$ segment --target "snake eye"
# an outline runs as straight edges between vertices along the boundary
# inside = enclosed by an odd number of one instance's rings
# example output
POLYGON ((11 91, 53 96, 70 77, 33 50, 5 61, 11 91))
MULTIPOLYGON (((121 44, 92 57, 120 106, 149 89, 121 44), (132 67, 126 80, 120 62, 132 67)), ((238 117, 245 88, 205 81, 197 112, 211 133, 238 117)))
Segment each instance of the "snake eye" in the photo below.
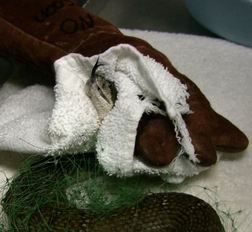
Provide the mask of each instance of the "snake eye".
POLYGON ((141 95, 137 95, 139 99, 139 100, 143 101, 145 98, 145 96, 141 95))

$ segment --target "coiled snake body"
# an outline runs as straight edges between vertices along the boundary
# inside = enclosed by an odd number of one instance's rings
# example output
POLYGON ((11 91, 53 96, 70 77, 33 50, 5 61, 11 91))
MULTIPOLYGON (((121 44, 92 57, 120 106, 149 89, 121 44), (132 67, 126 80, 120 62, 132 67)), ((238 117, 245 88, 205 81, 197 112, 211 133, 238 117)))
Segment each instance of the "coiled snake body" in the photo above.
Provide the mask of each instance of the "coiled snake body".
POLYGON ((97 216, 84 210, 68 207, 63 205, 53 206, 46 206, 33 215, 29 223, 28 231, 34 232, 41 231, 48 231, 45 225, 50 225, 51 231, 60 232, 64 231, 95 232, 225 232, 218 216, 212 207, 205 202, 191 195, 180 193, 170 192, 172 193, 163 193, 151 194, 133 206, 121 209, 104 216, 97 216), (39 225, 42 219, 46 222, 44 226, 39 225))
POLYGON ((5 197, 2 202, 4 211, 9 219, 9 224, 11 224, 15 231, 48 232, 48 231, 57 232, 158 232, 225 232, 220 219, 214 209, 206 202, 198 198, 188 194, 175 192, 153 193, 141 198, 134 203, 128 205, 123 207, 116 208, 108 212, 100 213, 95 212, 89 209, 79 209, 69 202, 65 197, 65 177, 72 177, 75 182, 78 178, 72 174, 77 170, 83 170, 88 160, 80 155, 81 159, 76 155, 70 158, 66 157, 60 158, 56 165, 51 158, 45 158, 34 163, 13 180, 9 189, 5 197), (56 190, 57 186, 63 184, 63 188, 56 190), (63 179, 62 183, 58 180, 63 179), (15 210, 16 214, 12 214, 15 210))

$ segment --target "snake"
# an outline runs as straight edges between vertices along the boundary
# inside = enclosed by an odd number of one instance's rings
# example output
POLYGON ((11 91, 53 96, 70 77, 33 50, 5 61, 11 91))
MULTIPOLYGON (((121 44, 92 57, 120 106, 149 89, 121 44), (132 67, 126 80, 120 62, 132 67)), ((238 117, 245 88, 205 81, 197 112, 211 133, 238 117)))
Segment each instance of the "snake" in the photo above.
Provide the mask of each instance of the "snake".
MULTIPOLYGON (((20 173, 13 181, 3 201, 3 207, 15 231, 42 232, 52 231, 53 232, 139 232, 224 232, 224 228, 218 215, 214 209, 206 202, 201 199, 189 194, 178 192, 172 192, 152 193, 143 197, 133 204, 118 208, 113 210, 108 213, 99 214, 90 210, 75 207, 64 200, 50 201, 39 207, 34 207, 30 213, 24 203, 16 215, 11 216, 11 210, 8 210, 8 206, 15 204, 15 195, 17 191, 20 198, 27 199, 27 205, 36 205, 38 201, 26 193, 32 191, 40 193, 45 197, 53 194, 53 185, 46 190, 41 192, 41 185, 45 184, 45 190, 48 186, 46 184, 47 180, 39 182, 41 176, 48 176, 51 182, 55 182, 63 177, 66 172, 71 173, 74 169, 74 165, 69 167, 68 163, 70 158, 61 158, 55 163, 52 159, 48 157, 32 163, 29 170, 20 173), (22 186, 18 189, 15 189, 15 185, 22 186), (31 181, 35 183, 28 188, 31 181), (27 221, 27 214, 31 214, 27 221)), ((113 105, 116 94, 114 89, 105 80, 102 76, 96 75, 96 71, 100 65, 97 60, 90 79, 86 85, 86 90, 90 99, 96 103, 98 115, 101 121, 113 105)), ((80 155, 75 155, 73 160, 69 163, 75 163, 74 160, 81 166, 88 160, 80 155)), ((41 197, 37 193, 36 198, 41 197)))
POLYGON ((104 232, 189 232, 225 232, 218 216, 211 206, 202 200, 191 195, 183 193, 169 192, 171 193, 160 193, 152 194, 147 196, 136 204, 130 207, 120 209, 106 216, 98 216, 90 214, 86 211, 67 207, 63 205, 57 206, 45 206, 40 212, 35 214, 32 218, 29 225, 29 231, 33 232, 40 231, 47 231, 45 227, 38 230, 37 226, 41 220, 41 213, 44 219, 49 224, 52 231, 59 232, 63 231, 104 232))
MULTIPOLYGON (((69 162, 70 157, 63 162, 48 162, 49 157, 44 158, 47 162, 41 161, 35 162, 27 172, 21 172, 12 182, 2 202, 3 208, 14 231, 29 232, 103 232, 225 232, 224 228, 218 214, 212 206, 198 197, 186 193, 178 192, 170 192, 150 193, 143 196, 133 204, 120 207, 112 210, 107 213, 98 213, 89 209, 79 208, 63 200, 58 197, 57 201, 49 200, 38 208, 37 205, 42 195, 49 198, 54 187, 48 188, 46 184, 48 178, 52 183, 56 183, 57 179, 62 178, 64 172, 71 173, 73 169, 71 165, 65 166, 65 163, 69 162), (25 200, 22 207, 16 208, 17 213, 13 215, 13 207, 9 207, 18 203, 15 200, 15 194, 25 200), (31 190, 38 193, 35 197, 28 194, 31 190), (28 188, 27 183, 31 181, 35 183, 28 188), (39 176, 45 177, 39 182, 39 176), (32 211, 27 211, 28 207, 32 207, 32 211), (17 184, 21 187, 16 188, 17 184)), ((78 155, 74 155, 77 164, 81 166, 87 159, 78 160, 78 155)))

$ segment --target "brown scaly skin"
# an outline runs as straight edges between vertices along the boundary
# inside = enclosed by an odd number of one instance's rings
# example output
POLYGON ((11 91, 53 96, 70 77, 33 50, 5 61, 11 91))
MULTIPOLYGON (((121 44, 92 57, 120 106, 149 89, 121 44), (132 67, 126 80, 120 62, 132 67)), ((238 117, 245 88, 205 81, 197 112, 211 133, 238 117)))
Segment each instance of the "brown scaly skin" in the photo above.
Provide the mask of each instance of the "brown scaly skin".
MULTIPOLYGON (((191 110, 195 113, 184 116, 190 135, 201 165, 206 166, 210 166, 216 162, 216 150, 232 152, 238 152, 244 150, 248 145, 248 139, 241 131, 230 122, 215 112, 211 107, 208 101, 196 85, 184 75, 178 72, 172 65, 168 58, 158 51, 153 48, 150 44, 140 39, 123 35, 117 28, 104 20, 89 13, 74 3, 70 0, 45 0, 41 1, 25 0, 16 1, 12 0, 0 0, 0 51, 19 57, 35 64, 50 67, 55 60, 71 52, 79 53, 85 56, 91 56, 100 53, 113 46, 123 43, 129 44, 137 48, 140 52, 153 58, 162 64, 176 77, 183 83, 187 85, 190 96, 188 100, 191 110)), ((167 165, 173 160, 177 153, 179 146, 175 138, 172 124, 168 118, 157 116, 150 117, 144 114, 139 124, 135 148, 135 155, 147 164, 158 167, 167 165)))
MULTIPOLYGON (((77 231, 90 232, 176 232, 224 232, 223 226, 216 212, 209 204, 194 196, 187 194, 177 192, 155 193, 140 197, 135 201, 131 201, 114 208, 116 204, 112 204, 114 209, 106 210, 100 210, 87 204, 87 209, 78 209, 73 202, 68 200, 66 193, 70 186, 82 185, 83 181, 98 178, 102 178, 104 173, 100 173, 97 163, 93 154, 76 154, 71 157, 66 156, 60 157, 57 161, 52 157, 38 158, 34 159, 26 169, 21 169, 19 175, 12 180, 11 184, 2 201, 2 206, 12 230, 16 232, 45 232, 49 231, 56 232, 73 232, 77 231), (70 175, 75 182, 68 183, 70 175)), ((82 190, 87 190, 87 196, 94 191, 95 184, 90 192, 85 188, 82 190)), ((107 189, 108 195, 111 191, 107 189)), ((84 192, 80 191, 84 196, 84 192)))
POLYGON ((129 232, 127 231, 136 232, 224 232, 224 229, 218 216, 213 208, 208 204, 202 200, 191 195, 181 193, 171 192, 169 193, 158 193, 149 195, 131 207, 123 208, 104 216, 98 216, 87 212, 89 211, 69 207, 65 205, 51 206, 46 206, 32 216, 29 222, 29 228, 27 231, 34 232, 38 231, 38 225, 41 226, 39 231, 48 231, 46 224, 55 232, 69 231, 81 231, 86 232, 90 231, 95 232, 129 232), (40 222, 44 220, 44 225, 40 222))

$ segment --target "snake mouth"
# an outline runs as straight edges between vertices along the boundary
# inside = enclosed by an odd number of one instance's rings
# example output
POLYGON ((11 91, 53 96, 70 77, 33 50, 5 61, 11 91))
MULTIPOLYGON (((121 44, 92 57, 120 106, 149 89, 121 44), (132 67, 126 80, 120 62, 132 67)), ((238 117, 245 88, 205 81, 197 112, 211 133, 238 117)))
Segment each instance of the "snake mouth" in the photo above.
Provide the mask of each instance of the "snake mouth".
MULTIPOLYGON (((191 228, 193 232, 224 231, 222 224, 215 210, 207 203, 200 199, 188 194, 171 192, 159 193, 151 193, 149 186, 151 180, 146 181, 146 177, 121 178, 107 176, 99 165, 95 158, 94 154, 81 154, 69 156, 40 158, 34 157, 28 161, 20 171, 18 176, 13 179, 5 196, 2 202, 4 211, 8 218, 9 227, 17 231, 98 231, 128 231, 145 232, 147 227, 150 232, 165 231, 185 231, 185 229, 191 228)), ((160 186, 160 181, 156 183, 160 186)))

